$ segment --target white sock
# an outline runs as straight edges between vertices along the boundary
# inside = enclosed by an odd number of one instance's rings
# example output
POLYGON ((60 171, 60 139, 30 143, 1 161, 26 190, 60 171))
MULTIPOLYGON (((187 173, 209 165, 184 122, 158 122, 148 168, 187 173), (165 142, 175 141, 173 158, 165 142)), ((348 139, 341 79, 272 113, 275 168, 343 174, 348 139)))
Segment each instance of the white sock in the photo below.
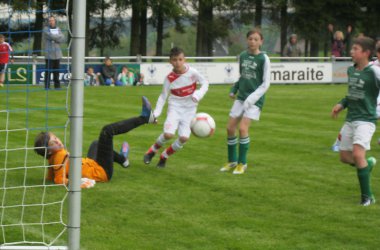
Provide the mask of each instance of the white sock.
POLYGON ((184 143, 181 143, 179 139, 177 139, 172 145, 173 150, 176 151, 177 151, 183 148, 184 143))
POLYGON ((129 166, 129 161, 128 157, 124 163, 123 162, 123 167, 125 167, 125 168, 129 166))
POLYGON ((157 152, 159 148, 163 146, 167 141, 165 138, 163 132, 157 139, 155 144, 152 145, 152 150, 153 152, 157 152), (160 146, 158 148, 154 145, 156 144, 160 146))

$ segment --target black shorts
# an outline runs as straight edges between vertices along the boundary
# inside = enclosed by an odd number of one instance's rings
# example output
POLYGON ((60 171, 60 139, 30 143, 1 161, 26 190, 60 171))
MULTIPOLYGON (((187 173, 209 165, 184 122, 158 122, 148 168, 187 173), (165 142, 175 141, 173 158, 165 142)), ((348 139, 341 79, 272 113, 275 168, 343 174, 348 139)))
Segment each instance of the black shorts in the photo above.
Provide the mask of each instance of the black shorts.
POLYGON ((5 64, 1 63, 0 66, 0 73, 5 73, 7 66, 7 64, 5 64))

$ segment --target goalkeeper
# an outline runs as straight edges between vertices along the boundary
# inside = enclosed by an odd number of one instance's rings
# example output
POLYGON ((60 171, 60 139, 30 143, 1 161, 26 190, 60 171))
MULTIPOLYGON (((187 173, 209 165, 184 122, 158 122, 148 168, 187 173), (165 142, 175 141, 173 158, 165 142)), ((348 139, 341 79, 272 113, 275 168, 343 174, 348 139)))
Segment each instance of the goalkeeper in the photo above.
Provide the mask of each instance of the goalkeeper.
MULTIPOLYGON (((142 111, 140 116, 121 121, 104 126, 100 133, 98 141, 93 142, 89 149, 88 158, 82 158, 82 178, 89 179, 99 182, 107 182, 112 179, 113 171, 113 162, 117 162, 125 168, 129 166, 128 155, 128 146, 125 142, 122 148, 120 154, 113 150, 113 136, 126 133, 135 128, 147 123, 153 123, 155 119, 151 110, 151 105, 146 97, 142 97, 142 111)), ((69 152, 65 149, 63 144, 57 136, 50 132, 42 132, 36 136, 34 147, 36 153, 47 158, 50 166, 47 179, 54 181, 55 184, 68 184, 69 168, 69 152)), ((95 183, 82 182, 82 187, 86 187, 95 183)))

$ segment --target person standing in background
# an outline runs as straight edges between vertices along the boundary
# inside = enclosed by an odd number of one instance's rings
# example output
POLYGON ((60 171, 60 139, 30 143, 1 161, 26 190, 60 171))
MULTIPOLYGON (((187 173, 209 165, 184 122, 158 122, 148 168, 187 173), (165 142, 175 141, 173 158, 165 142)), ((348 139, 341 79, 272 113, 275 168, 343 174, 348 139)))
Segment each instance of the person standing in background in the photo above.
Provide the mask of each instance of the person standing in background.
POLYGON ((51 73, 53 73, 54 86, 55 90, 60 88, 59 72, 60 66, 60 60, 62 57, 61 45, 65 40, 65 38, 59 27, 57 27, 55 17, 51 16, 48 19, 48 25, 44 27, 43 32, 45 59, 46 66, 45 69, 45 89, 50 89, 50 81, 51 73))
MULTIPOLYGON (((5 75, 7 68, 8 63, 9 61, 10 53, 14 51, 13 50, 9 43, 5 42, 5 38, 3 34, 0 34, 0 87, 1 87, 5 86, 3 84, 5 79, 5 75)), ((13 63, 13 56, 12 54, 11 62, 13 63)))
POLYGON ((286 44, 283 50, 283 56, 286 57, 301 57, 302 55, 301 49, 298 44, 297 36, 296 34, 292 34, 289 38, 288 44, 286 44))

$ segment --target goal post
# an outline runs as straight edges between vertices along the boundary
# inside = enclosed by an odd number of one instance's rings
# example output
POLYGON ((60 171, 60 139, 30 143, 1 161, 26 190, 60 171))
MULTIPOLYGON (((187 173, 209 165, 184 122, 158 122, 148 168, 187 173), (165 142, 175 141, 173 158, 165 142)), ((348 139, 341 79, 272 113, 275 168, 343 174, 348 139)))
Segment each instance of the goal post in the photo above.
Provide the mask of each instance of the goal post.
POLYGON ((71 107, 72 107, 70 119, 71 124, 70 135, 70 159, 71 169, 69 173, 69 205, 68 240, 69 250, 80 250, 80 222, 81 200, 81 190, 80 186, 81 176, 81 169, 83 133, 83 119, 84 75, 85 45, 85 25, 86 1, 80 0, 74 0, 73 11, 73 30, 72 39, 73 43, 72 58, 72 76, 71 81, 72 85, 71 98, 71 107))
POLYGON ((0 88, 0 250, 32 249, 67 250, 79 250, 80 246, 81 188, 80 189, 83 128, 84 69, 86 1, 82 0, 52 0, 44 1, 43 8, 36 8, 36 0, 10 0, 5 3, 0 4, 0 22, 6 17, 8 27, 7 31, 0 31, 11 45, 17 35, 23 34, 25 41, 19 45, 15 45, 13 49, 16 60, 16 65, 9 64, 4 87, 0 88), (33 54, 39 51, 33 49, 32 42, 36 34, 42 35, 42 30, 34 28, 34 22, 37 14, 46 18, 52 15, 57 16, 59 22, 69 23, 68 19, 72 18, 71 26, 64 27, 61 32, 70 32, 71 41, 62 45, 62 51, 67 52, 67 61, 61 63, 67 65, 67 69, 71 76, 67 88, 45 89, 43 81, 45 69, 45 61, 40 61, 36 65, 36 58, 33 54), (49 177, 49 164, 47 159, 35 154, 34 139, 41 131, 52 132, 60 137, 65 145, 70 145, 70 162, 69 185, 59 184, 54 184, 49 177), (15 66, 23 67, 25 83, 13 83, 11 77, 15 72, 15 66), (73 13, 71 18, 68 11, 69 1, 72 5, 73 13), (19 55, 26 55, 17 61, 19 55))

